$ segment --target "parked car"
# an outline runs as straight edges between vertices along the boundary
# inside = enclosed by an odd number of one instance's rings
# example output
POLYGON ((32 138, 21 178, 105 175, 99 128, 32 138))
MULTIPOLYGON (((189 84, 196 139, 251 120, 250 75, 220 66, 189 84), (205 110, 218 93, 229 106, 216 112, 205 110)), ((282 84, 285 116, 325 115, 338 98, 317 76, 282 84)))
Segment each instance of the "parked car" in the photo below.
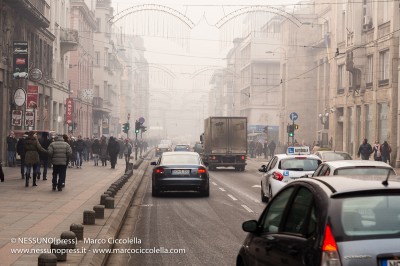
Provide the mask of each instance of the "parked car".
POLYGON ((316 177, 315 176, 349 175, 381 175, 385 176, 389 174, 392 175, 396 175, 395 170, 388 164, 381 161, 359 160, 343 160, 341 161, 331 161, 320 164, 313 174, 308 176, 316 177))
POLYGON ((383 181, 386 177, 379 180, 374 176, 363 176, 362 178, 351 176, 334 176, 330 178, 305 178, 294 181, 286 185, 267 205, 258 220, 251 220, 243 223, 242 228, 248 234, 241 247, 236 260, 236 265, 303 266, 338 265, 342 266, 359 265, 367 266, 390 265, 400 265, 400 178, 390 176, 388 182, 383 181))
POLYGON ((323 162, 327 161, 346 160, 352 160, 352 158, 350 154, 346 152, 342 151, 322 150, 324 151, 318 151, 314 153, 316 155, 321 158, 321 159, 323 162))
POLYGON ((293 148, 289 147, 287 154, 277 154, 271 159, 267 165, 262 165, 259 171, 263 173, 261 180, 261 201, 266 202, 269 200, 284 186, 288 183, 305 175, 314 173, 321 161, 319 157, 315 155, 311 155, 308 147, 296 147, 296 149, 303 149, 303 151, 298 153, 292 152, 293 148))
POLYGON ((159 161, 150 163, 154 166, 152 174, 152 196, 158 196, 161 191, 197 191, 201 193, 201 195, 208 197, 210 189, 209 184, 209 174, 206 165, 203 163, 199 154, 195 152, 164 152, 158 160, 159 161))

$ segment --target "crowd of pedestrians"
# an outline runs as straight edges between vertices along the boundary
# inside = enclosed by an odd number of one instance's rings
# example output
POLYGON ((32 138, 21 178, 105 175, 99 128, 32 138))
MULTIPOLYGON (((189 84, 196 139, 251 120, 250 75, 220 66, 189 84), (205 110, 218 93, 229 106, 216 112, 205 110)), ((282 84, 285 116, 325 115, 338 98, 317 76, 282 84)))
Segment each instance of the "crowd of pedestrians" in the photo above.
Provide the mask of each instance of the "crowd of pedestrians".
MULTIPOLYGON (((39 139, 35 131, 26 132, 23 136, 17 139, 12 131, 7 137, 7 165, 10 167, 17 167, 16 155, 19 154, 20 162, 21 179, 25 179, 25 186, 28 187, 32 178, 32 186, 37 186, 37 180, 42 176, 43 180, 47 180, 47 175, 48 169, 52 164, 52 189, 61 191, 65 184, 67 168, 71 168, 75 167, 79 169, 83 168, 84 162, 88 163, 93 160, 93 166, 99 166, 99 160, 103 166, 107 166, 107 162, 110 162, 111 169, 115 169, 118 157, 124 158, 127 166, 134 148, 141 154, 147 150, 147 142, 143 141, 133 142, 128 139, 109 137, 102 136, 100 139, 96 138, 90 139, 89 138, 83 139, 80 134, 76 138, 72 136, 64 135, 49 136, 48 132, 41 132, 39 139)), ((4 178, 1 167, 0 180, 4 183, 4 178)))

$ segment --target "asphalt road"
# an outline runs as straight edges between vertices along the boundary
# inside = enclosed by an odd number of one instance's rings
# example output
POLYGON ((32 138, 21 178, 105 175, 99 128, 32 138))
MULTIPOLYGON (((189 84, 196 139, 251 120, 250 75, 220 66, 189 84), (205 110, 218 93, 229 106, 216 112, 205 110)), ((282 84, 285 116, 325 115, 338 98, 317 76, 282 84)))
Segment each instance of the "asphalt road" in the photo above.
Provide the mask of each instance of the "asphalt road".
POLYGON ((220 169, 210 172, 210 198, 205 198, 192 193, 167 194, 155 198, 151 196, 151 166, 147 171, 133 202, 118 239, 129 239, 130 244, 115 245, 115 248, 128 248, 132 254, 110 255, 107 265, 235 265, 236 256, 246 234, 241 228, 242 221, 257 219, 265 206, 260 200, 260 174, 257 170, 261 163, 253 161, 249 161, 245 172, 237 172, 232 169, 220 169), (170 249, 174 249, 175 254, 167 253, 170 249), (152 252, 139 254, 137 252, 152 252), (161 253, 156 253, 158 248, 161 253))

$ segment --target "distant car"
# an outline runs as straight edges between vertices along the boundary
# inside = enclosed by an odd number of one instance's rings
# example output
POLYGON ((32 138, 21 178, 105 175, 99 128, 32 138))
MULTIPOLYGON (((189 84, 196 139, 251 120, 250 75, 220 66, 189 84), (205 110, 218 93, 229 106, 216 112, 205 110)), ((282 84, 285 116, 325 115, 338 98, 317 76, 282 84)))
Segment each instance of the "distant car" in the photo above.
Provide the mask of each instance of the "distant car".
POLYGON ((155 156, 160 156, 163 152, 167 152, 172 151, 171 146, 168 144, 160 144, 156 147, 155 156))
POLYGON ((158 160, 157 162, 152 162, 151 165, 154 165, 152 176, 152 196, 158 196, 163 191, 196 191, 200 192, 202 196, 208 197, 210 189, 209 184, 209 175, 206 166, 202 161, 199 154, 195 152, 164 152, 158 160))
MULTIPOLYGON (((308 174, 310 175, 314 173, 321 161, 318 156, 309 154, 309 147, 295 147, 299 149, 302 148, 304 151, 297 154, 290 152, 286 154, 277 154, 269 161, 268 165, 262 165, 259 171, 264 173, 261 179, 261 201, 266 202, 269 200, 284 186, 288 183, 303 176, 308 174)), ((289 146, 288 150, 292 148, 289 146)))
POLYGON ((335 151, 329 150, 326 150, 322 151, 318 151, 314 153, 316 155, 321 158, 321 159, 323 162, 327 161, 346 160, 352 160, 352 158, 350 154, 346 152, 342 151, 335 151))
POLYGON ((189 144, 176 144, 174 148, 174 151, 190 151, 191 149, 189 144))
POLYGON ((391 176, 396 174, 395 170, 388 164, 381 161, 363 160, 345 160, 341 161, 333 161, 325 162, 319 165, 319 166, 311 176, 314 177, 318 176, 349 175, 381 175, 386 176, 389 172, 391 176))
POLYGON ((354 177, 334 176, 330 178, 305 178, 294 181, 285 186, 267 205, 258 220, 245 221, 241 226, 248 234, 241 247, 236 260, 236 265, 305 266, 336 265, 341 266, 360 265, 367 266, 400 265, 399 247, 400 239, 400 178, 390 176, 388 183, 384 182, 385 178, 377 180, 375 176, 366 176, 361 179, 354 177))

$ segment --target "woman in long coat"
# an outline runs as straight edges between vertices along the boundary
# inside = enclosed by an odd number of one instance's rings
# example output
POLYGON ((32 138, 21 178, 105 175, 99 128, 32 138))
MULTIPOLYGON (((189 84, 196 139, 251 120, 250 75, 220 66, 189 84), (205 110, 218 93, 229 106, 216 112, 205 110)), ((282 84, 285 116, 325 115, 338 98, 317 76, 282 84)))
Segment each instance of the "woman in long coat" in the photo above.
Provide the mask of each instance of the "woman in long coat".
POLYGON ((33 169, 33 186, 37 186, 36 182, 37 172, 37 167, 40 161, 39 156, 39 152, 42 152, 47 154, 47 150, 44 149, 40 144, 37 138, 35 133, 31 130, 28 134, 28 136, 25 140, 25 164, 27 169, 26 174, 26 179, 25 186, 27 187, 29 186, 30 172, 32 167, 33 169))
POLYGON ((100 150, 100 158, 102 162, 102 166, 107 166, 108 150, 107 151, 108 145, 105 137, 104 136, 101 138, 100 145, 101 149, 100 150))

